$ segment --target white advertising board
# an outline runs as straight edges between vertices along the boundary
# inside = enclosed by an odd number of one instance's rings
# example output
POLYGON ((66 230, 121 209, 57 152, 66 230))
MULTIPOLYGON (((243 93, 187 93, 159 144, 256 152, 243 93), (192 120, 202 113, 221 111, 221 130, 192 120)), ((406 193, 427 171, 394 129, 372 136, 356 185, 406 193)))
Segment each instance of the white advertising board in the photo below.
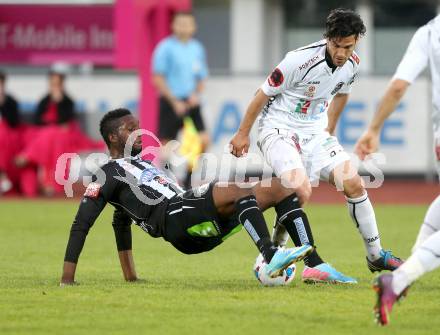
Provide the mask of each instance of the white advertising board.
MULTIPOLYGON (((423 173, 432 168, 433 157, 432 152, 430 117, 431 106, 430 97, 430 86, 428 80, 421 79, 412 85, 396 111, 386 122, 381 138, 380 152, 384 154, 387 163, 379 166, 384 172, 397 173, 423 173)), ((263 77, 234 76, 230 77, 214 77, 209 79, 203 99, 203 115, 212 140, 210 151, 218 157, 224 156, 228 142, 236 130, 250 100, 264 79, 263 77)), ((95 76, 70 76, 67 81, 67 90, 77 103, 78 109, 89 113, 91 122, 88 131, 96 135, 97 121, 102 114, 109 109, 124 106, 133 110, 137 109, 139 89, 137 78, 133 75, 97 75, 95 76)), ((352 152, 355 141, 360 136, 371 119, 380 98, 383 94, 389 78, 361 78, 353 85, 353 89, 349 102, 340 119, 336 134, 348 152, 352 152)), ((47 90, 47 82, 45 76, 11 76, 7 84, 8 89, 20 102, 23 110, 31 110, 37 101, 47 90)), ((255 130, 254 126, 251 151, 257 153, 255 130)), ((260 164, 256 163, 251 166, 256 169, 260 164)))

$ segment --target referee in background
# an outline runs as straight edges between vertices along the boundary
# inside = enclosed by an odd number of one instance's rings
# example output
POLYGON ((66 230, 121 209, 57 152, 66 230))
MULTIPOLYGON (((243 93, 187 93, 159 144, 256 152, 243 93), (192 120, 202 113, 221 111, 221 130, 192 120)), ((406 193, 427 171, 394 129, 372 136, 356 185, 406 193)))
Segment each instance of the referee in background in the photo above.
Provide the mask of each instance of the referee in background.
MULTIPOLYGON (((193 37, 197 28, 194 16, 189 12, 177 12, 174 17, 172 23, 173 34, 160 42, 154 51, 152 68, 153 76, 153 82, 160 94, 159 109, 159 138, 164 146, 168 141, 176 139, 178 132, 183 126, 183 119, 187 116, 191 118, 199 134, 203 153, 209 144, 209 138, 201 115, 200 96, 204 89, 205 80, 208 74, 205 50, 201 43, 193 37)), ((191 170, 189 166, 183 185, 187 190, 191 185, 191 170)))

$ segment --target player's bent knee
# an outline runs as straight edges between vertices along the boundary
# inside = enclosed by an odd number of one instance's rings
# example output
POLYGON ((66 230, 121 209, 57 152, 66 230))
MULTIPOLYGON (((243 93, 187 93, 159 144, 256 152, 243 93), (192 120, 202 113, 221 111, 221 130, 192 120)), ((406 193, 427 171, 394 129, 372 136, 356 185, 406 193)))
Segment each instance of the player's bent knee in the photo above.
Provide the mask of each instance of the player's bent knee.
POLYGON ((236 184, 232 184, 230 187, 231 192, 231 196, 235 201, 239 201, 238 200, 248 196, 254 195, 254 192, 252 188, 248 187, 241 187, 241 186, 236 184))
POLYGON ((362 196, 365 192, 361 177, 358 175, 353 178, 344 181, 344 192, 346 196, 353 198, 362 196))
POLYGON ((283 186, 289 188, 290 185, 290 190, 291 190, 296 193, 299 199, 300 204, 302 205, 308 202, 311 196, 312 192, 312 187, 310 181, 306 178, 305 177, 300 185, 296 180, 296 184, 291 184, 287 183, 287 186, 284 182, 283 186))
POLYGON ((312 188, 310 183, 306 183, 306 184, 297 189, 295 193, 297 194, 301 206, 308 202, 312 194, 312 188))

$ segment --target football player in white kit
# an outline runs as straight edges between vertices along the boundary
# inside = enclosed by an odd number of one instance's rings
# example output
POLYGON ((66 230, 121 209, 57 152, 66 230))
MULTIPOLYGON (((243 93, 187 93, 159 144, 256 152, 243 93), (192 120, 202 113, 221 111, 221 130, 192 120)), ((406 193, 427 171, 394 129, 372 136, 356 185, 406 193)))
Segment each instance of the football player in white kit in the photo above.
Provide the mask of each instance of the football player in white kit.
MULTIPOLYGON (((348 155, 334 136, 330 135, 335 127, 337 119, 346 104, 351 85, 357 76, 360 60, 354 50, 359 39, 366 30, 361 18, 357 13, 347 9, 335 9, 330 12, 326 22, 326 31, 323 40, 289 52, 259 89, 250 104, 237 132, 231 141, 232 154, 239 157, 247 152, 250 144, 249 133, 258 115, 263 111, 258 124, 258 146, 277 177, 280 177, 285 185, 293 188, 302 205, 308 201, 312 191, 312 185, 323 179, 335 185, 344 192, 350 214, 363 239, 367 252, 367 263, 370 271, 393 270, 401 264, 401 260, 388 251, 382 250, 374 211, 360 177, 351 163, 348 155)), ((326 263, 314 252, 310 257, 313 262, 306 265, 302 274, 303 280, 309 282, 343 282, 354 283, 354 279, 344 276, 326 263)), ((296 234, 299 238, 294 240, 295 245, 309 242, 308 236, 304 232, 310 231, 309 223, 298 219, 297 215, 302 212, 301 207, 296 211, 283 216, 277 211, 277 219, 274 232, 275 241, 282 245, 288 240, 283 233, 283 220, 294 220, 297 232, 289 232, 291 237, 296 234)))
MULTIPOLYGON (((361 159, 378 149, 380 132, 385 120, 394 110, 410 84, 416 79, 421 72, 429 66, 431 74, 432 86, 432 102, 433 106, 432 115, 433 132, 437 158, 437 168, 440 177, 440 15, 419 28, 413 37, 379 105, 376 113, 367 130, 358 141, 355 149, 361 159)), ((377 293, 378 297, 375 309, 377 321, 384 326, 388 323, 393 304, 402 296, 408 286, 424 274, 440 266, 440 196, 437 197, 430 206, 426 214, 415 244, 412 250, 412 256, 398 269, 392 273, 380 276, 375 280, 374 287, 377 293)))

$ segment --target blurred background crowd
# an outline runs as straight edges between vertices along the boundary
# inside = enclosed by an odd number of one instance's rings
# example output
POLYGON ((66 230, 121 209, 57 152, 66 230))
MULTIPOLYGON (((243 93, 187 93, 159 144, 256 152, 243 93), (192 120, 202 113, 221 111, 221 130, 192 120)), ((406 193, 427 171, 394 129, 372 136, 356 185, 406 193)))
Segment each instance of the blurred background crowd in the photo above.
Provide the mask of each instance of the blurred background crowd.
MULTIPOLYGON (((188 149, 192 156, 207 151, 221 158, 225 153, 225 147, 237 128, 247 105, 255 91, 286 52, 322 38, 325 19, 332 8, 345 7, 357 10, 365 22, 368 30, 357 51, 361 59, 361 74, 336 132, 341 144, 350 152, 374 112, 376 105, 416 29, 436 16, 440 8, 437 0, 323 0, 120 0, 10 1, 0 0, 0 193, 4 195, 51 196, 63 193, 63 187, 56 182, 55 172, 68 176, 72 169, 84 169, 80 166, 68 165, 63 171, 56 171, 57 158, 64 152, 105 152, 105 147, 99 136, 99 121, 104 112, 114 108, 125 107, 139 115, 142 127, 155 133, 163 144, 175 138, 183 139, 180 130, 186 131, 193 145, 188 149), (185 13, 176 20, 175 13, 185 13)), ((434 168, 430 113, 431 109, 429 79, 426 74, 413 85, 393 116, 386 122, 381 138, 381 149, 387 160, 380 166, 386 175, 412 177, 434 180, 434 168)), ((184 184, 189 185, 192 169, 202 168, 190 162, 179 176, 184 184)), ((245 169, 259 171, 265 168, 263 163, 248 162, 245 169)), ((219 164, 211 168, 218 173, 221 168, 219 164)), ((234 166, 238 162, 230 159, 229 165, 234 166)))

